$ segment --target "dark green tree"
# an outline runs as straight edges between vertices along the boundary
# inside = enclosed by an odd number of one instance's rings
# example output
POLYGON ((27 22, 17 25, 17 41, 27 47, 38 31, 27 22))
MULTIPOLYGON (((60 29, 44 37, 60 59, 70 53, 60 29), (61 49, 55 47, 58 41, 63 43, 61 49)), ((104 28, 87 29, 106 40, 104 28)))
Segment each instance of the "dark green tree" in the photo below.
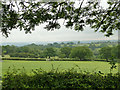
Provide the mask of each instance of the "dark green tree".
POLYGON ((90 49, 95 50, 96 47, 94 43, 90 43, 92 44, 89 44, 89 48, 92 48, 90 49))
POLYGON ((64 57, 68 58, 71 52, 71 48, 69 47, 64 47, 60 49, 62 55, 64 55, 64 57))
POLYGON ((66 43, 62 42, 59 44, 63 45, 66 43))
POLYGON ((55 47, 60 48, 60 44, 56 42, 54 42, 53 45, 55 47))
POLYGON ((80 44, 80 41, 78 41, 77 44, 80 44))
POLYGON ((107 63, 110 58, 111 60, 112 55, 111 50, 113 49, 110 47, 102 47, 99 51, 99 53, 101 57, 102 58, 106 59, 107 63))
POLYGON ((73 42, 69 42, 66 44, 72 45, 75 43, 73 42))
POLYGON ((8 45, 4 46, 2 46, 2 52, 4 55, 12 53, 15 53, 17 49, 17 47, 13 45, 12 46, 8 45))
POLYGON ((55 52, 54 48, 50 47, 51 48, 46 48, 43 52, 45 56, 45 57, 49 57, 49 58, 56 55, 56 50, 55 52))
POLYGON ((93 56, 93 53, 88 47, 84 46, 80 46, 78 47, 74 47, 71 52, 70 57, 73 58, 79 58, 80 60, 84 60, 85 58, 89 58, 93 56))
POLYGON ((112 51, 112 56, 117 59, 120 59, 120 52, 119 54, 120 50, 120 45, 119 45, 112 47, 112 49, 111 53, 112 51))

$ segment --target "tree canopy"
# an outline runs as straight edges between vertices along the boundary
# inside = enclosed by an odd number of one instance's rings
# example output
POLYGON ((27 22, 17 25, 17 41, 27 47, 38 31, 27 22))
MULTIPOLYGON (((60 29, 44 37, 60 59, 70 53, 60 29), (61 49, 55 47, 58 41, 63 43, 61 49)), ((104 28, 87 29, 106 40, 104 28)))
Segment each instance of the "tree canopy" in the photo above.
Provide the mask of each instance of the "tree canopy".
POLYGON ((74 47, 71 51, 70 57, 75 58, 79 58, 81 60, 85 60, 83 59, 89 58, 93 56, 93 53, 88 47, 84 46, 80 46, 78 47, 74 47))
POLYGON ((113 59, 111 58, 118 59, 120 58, 119 50, 120 52, 120 44, 119 46, 117 41, 115 42, 97 42, 78 44, 74 43, 72 46, 68 44, 64 43, 65 44, 58 43, 58 44, 60 47, 57 46, 49 43, 46 45, 38 45, 33 43, 33 44, 26 45, 22 46, 6 45, 0 46, 2 49, 1 53, 2 57, 6 57, 5 58, 9 56, 9 57, 13 57, 30 58, 46 58, 50 57, 63 58, 73 58, 80 59, 79 56, 84 60, 85 59, 96 59, 94 60, 101 59, 107 59, 105 60, 110 61, 113 59), (91 44, 95 46, 94 50, 93 47, 90 46, 91 44), (105 43, 109 46, 104 45, 100 45, 104 43, 105 43), (104 47, 101 47, 102 46, 104 47))
POLYGON ((102 47, 99 52, 100 52, 101 57, 106 59, 107 62, 109 58, 110 60, 112 56, 112 51, 111 53, 112 48, 110 47, 102 47))
POLYGON ((50 30, 58 29, 61 27, 60 20, 64 20, 63 23, 66 28, 74 28, 74 30, 79 31, 83 31, 86 26, 90 26, 92 28, 96 30, 94 31, 99 31, 105 33, 106 36, 108 36, 112 35, 114 30, 120 30, 120 1, 118 0, 108 0, 108 8, 103 8, 98 1, 100 0, 88 0, 84 6, 85 0, 78 0, 80 1, 78 7, 75 7, 75 2, 72 2, 68 0, 67 1, 59 2, 50 2, 52 1, 44 2, 40 2, 35 0, 31 1, 27 1, 23 0, 19 1, 15 0, 13 1, 11 0, 7 2, 2 2, 0 3, 2 7, 1 12, 2 12, 1 17, 1 23, 2 27, 1 30, 2 34, 6 36, 7 37, 12 29, 19 28, 21 31, 22 29, 26 32, 24 33, 31 33, 35 28, 35 26, 37 26, 41 24, 46 24, 45 29, 50 30))
POLYGON ((73 48, 68 47, 64 47, 60 49, 61 53, 65 55, 65 57, 67 57, 68 58, 71 52, 71 49, 73 48))
POLYGON ((45 56, 50 58, 51 57, 56 55, 56 53, 54 49, 55 48, 49 47, 51 48, 46 48, 44 51, 45 56))

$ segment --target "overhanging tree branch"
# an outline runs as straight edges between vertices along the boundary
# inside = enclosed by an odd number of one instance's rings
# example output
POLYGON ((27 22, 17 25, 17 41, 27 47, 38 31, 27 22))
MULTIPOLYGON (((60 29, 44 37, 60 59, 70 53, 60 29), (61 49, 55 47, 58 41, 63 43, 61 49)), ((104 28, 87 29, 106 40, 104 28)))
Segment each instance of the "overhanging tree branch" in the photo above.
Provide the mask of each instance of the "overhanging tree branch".
POLYGON ((33 2, 35 3, 30 2, 26 2, 22 0, 18 5, 18 2, 15 0, 15 2, 3 3, 2 1, 3 14, 1 24, 2 22, 2 27, 1 32, 8 37, 9 31, 15 28, 22 28, 26 31, 24 32, 31 32, 31 30, 34 30, 35 26, 43 23, 48 23, 47 28, 46 29, 50 30, 50 29, 54 30, 55 29, 59 29, 60 27, 60 22, 57 21, 60 19, 64 19, 65 25, 67 27, 74 27, 76 31, 77 30, 84 30, 83 27, 84 26, 89 25, 93 28, 98 30, 97 31, 101 28, 102 30, 99 31, 101 31, 108 34, 108 36, 112 35, 111 33, 114 28, 120 30, 119 23, 116 21, 119 20, 119 8, 120 4, 119 0, 115 2, 112 2, 112 1, 107 4, 111 5, 106 10, 106 12, 105 13, 105 9, 101 8, 98 7, 96 10, 96 7, 97 3, 91 2, 93 3, 88 2, 86 3, 91 3, 84 7, 84 6, 82 7, 84 0, 82 0, 80 4, 79 3, 79 8, 75 8, 74 5, 74 3, 70 2, 48 2, 44 3, 44 5, 40 2, 33 2), (105 22, 110 22, 106 24, 109 26, 105 26, 108 28, 102 28, 102 27, 106 25, 105 22), (18 11, 14 10, 14 6, 18 8, 18 11), (114 15, 111 15, 112 12, 113 14, 113 10, 115 12, 114 15), (105 29, 109 29, 108 31, 105 29), (91 9, 89 8, 94 7, 91 9), (115 17, 114 18, 114 19, 111 18, 115 17), (51 10, 53 9, 54 11, 51 10), (113 23, 114 20, 114 25, 113 23), (52 22, 50 23, 47 22, 52 22), (111 23, 113 24, 110 24, 111 23))

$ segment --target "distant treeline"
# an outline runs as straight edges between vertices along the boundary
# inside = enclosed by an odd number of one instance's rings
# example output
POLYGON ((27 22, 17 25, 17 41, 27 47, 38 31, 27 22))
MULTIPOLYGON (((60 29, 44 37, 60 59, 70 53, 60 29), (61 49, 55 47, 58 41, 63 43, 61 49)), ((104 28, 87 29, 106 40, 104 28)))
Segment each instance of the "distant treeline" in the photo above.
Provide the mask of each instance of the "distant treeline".
POLYGON ((9 46, 11 45, 2 46, 2 57, 6 57, 4 56, 9 55, 10 57, 14 57, 29 58, 48 58, 52 57, 65 58, 74 58, 79 60, 90 59, 98 59, 103 58, 101 59, 106 59, 107 61, 112 58, 116 59, 120 57, 118 55, 119 51, 118 53, 119 45, 118 47, 117 43, 113 42, 101 43, 80 43, 79 40, 77 44, 72 42, 66 43, 58 43, 56 42, 52 44, 53 43, 50 43, 46 45, 39 45, 33 44, 27 45, 20 47, 18 47, 13 45, 9 46))

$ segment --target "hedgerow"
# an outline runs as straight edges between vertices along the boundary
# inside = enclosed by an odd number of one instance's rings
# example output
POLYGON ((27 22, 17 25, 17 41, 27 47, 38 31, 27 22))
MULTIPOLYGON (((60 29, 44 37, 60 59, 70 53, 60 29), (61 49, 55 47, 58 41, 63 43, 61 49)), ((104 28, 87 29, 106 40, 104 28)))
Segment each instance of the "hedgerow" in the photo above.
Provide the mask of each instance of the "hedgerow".
POLYGON ((92 89, 101 88, 113 88, 117 89, 120 88, 119 81, 120 83, 120 74, 118 73, 114 74, 110 73, 105 75, 105 74, 98 73, 82 72, 78 73, 75 69, 71 69, 64 71, 59 72, 56 70, 52 69, 52 70, 48 72, 41 69, 38 69, 32 70, 31 74, 27 74, 23 69, 19 70, 13 69, 15 70, 8 70, 8 72, 3 76, 2 81, 2 89, 6 89, 16 88, 14 89, 21 88, 47 88, 51 89, 64 88, 88 88, 92 89))
MULTIPOLYGON (((48 61, 105 61, 105 59, 102 59, 92 60, 88 58, 89 59, 80 60, 77 58, 50 58, 48 61)), ((2 60, 18 60, 31 61, 47 61, 47 59, 48 58, 24 58, 16 57, 12 57, 8 58, 2 57, 2 60)))

